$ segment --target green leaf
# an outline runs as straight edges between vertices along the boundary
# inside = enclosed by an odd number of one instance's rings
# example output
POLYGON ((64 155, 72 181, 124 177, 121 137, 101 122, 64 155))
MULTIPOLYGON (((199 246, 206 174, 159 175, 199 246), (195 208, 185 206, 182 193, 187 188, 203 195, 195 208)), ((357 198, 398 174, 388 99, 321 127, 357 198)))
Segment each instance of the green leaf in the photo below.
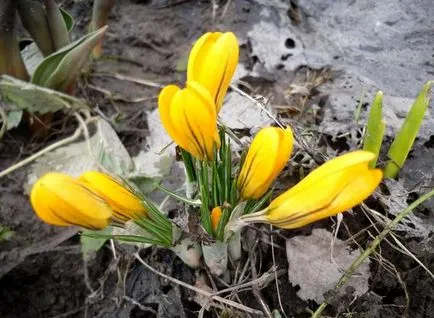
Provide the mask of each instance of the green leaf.
POLYGON ((12 128, 18 127, 22 119, 23 113, 23 111, 21 110, 15 110, 13 111, 9 111, 7 114, 7 130, 14 129, 12 128))
POLYGON ((85 230, 82 233, 80 237, 81 249, 83 256, 84 260, 89 260, 93 254, 99 250, 110 237, 109 233, 112 233, 113 228, 109 226, 102 230, 97 231, 85 230))
POLYGON ((375 154, 375 159, 369 163, 370 168, 375 168, 376 164, 380 151, 384 135, 385 127, 385 123, 382 117, 382 109, 383 93, 380 91, 378 91, 371 106, 368 120, 365 133, 363 145, 363 150, 369 151, 375 154))
POLYGON ((26 82, 17 79, 7 75, 2 75, 0 78, 0 95, 4 98, 6 102, 12 103, 21 110, 25 110, 31 113, 37 113, 42 114, 50 112, 54 112, 63 109, 70 109, 74 110, 83 109, 89 109, 89 107, 81 100, 69 95, 65 94, 46 88, 26 82))
POLYGON ((35 71, 32 77, 31 82, 35 84, 63 92, 73 81, 74 83, 76 77, 89 60, 89 56, 93 48, 102 37, 107 27, 104 27, 96 31, 88 34, 76 41, 62 48, 58 51, 45 58, 35 71))
POLYGON ((72 16, 65 10, 61 8, 60 7, 60 11, 61 13, 65 24, 68 32, 72 32, 71 31, 74 26, 74 20, 72 16))
POLYGON ((402 167, 413 145, 415 139, 417 135, 430 101, 431 88, 432 88, 434 81, 427 81, 423 87, 412 106, 400 130, 396 136, 389 150, 388 154, 389 160, 385 168, 384 175, 385 178, 395 178, 402 167))

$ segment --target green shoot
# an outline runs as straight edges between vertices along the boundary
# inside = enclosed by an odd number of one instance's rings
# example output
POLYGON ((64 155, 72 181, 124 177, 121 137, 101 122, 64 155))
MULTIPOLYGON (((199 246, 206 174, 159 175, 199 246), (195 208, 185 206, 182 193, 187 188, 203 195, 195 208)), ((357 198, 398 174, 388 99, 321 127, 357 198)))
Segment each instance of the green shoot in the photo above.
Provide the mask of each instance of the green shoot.
POLYGON ((389 160, 385 168, 384 173, 384 178, 395 178, 402 167, 412 147, 420 127, 430 100, 430 90, 434 82, 434 81, 427 81, 412 106, 400 130, 396 136, 389 150, 388 154, 389 160))
POLYGON ((369 151, 375 154, 375 159, 371 161, 369 165, 371 168, 375 168, 377 159, 378 158, 382 143, 385 130, 385 123, 382 116, 383 92, 378 91, 371 106, 368 120, 364 137, 363 146, 363 150, 369 151))

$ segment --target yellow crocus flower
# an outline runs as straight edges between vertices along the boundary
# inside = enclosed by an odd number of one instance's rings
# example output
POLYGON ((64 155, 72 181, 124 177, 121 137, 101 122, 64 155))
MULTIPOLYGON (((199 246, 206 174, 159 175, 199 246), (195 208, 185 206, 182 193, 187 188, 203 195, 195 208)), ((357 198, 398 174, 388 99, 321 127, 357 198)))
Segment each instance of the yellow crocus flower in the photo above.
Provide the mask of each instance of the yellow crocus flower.
POLYGON ((100 198, 88 189, 79 181, 67 175, 61 173, 53 172, 44 175, 36 182, 32 188, 30 199, 34 210, 40 219, 49 224, 61 226, 66 226, 75 225, 94 230, 105 228, 109 223, 113 213, 110 207, 100 198))
POLYGON ((194 45, 191 51, 188 62, 187 77, 187 81, 197 81, 207 89, 211 94, 216 106, 217 114, 220 110, 222 105, 231 80, 235 71, 238 62, 239 54, 239 48, 236 36, 231 32, 222 33, 217 31, 213 33, 209 32, 201 36, 194 45))
POLYGON ((288 229, 298 228, 321 219, 329 217, 345 211, 359 204, 373 192, 382 180, 382 171, 378 169, 369 169, 368 163, 376 157, 373 153, 359 150, 351 152, 328 161, 313 171, 299 183, 273 200, 267 208, 259 212, 241 217, 243 221, 254 223, 269 223, 277 227, 288 229))
POLYGON ((214 208, 213 209, 211 212, 211 217, 210 215, 211 221, 211 226, 214 232, 217 230, 218 226, 222 213, 221 207, 219 206, 218 206, 214 208))
POLYGON ((237 181, 237 185, 243 199, 257 199, 264 195, 272 183, 285 166, 289 159, 293 148, 293 135, 290 126, 285 129, 274 127, 268 127, 260 130, 253 140, 246 157, 241 170, 237 181))
POLYGON ((187 151, 199 160, 212 159, 214 147, 220 148, 220 140, 217 128, 217 115, 214 102, 209 92, 200 84, 196 82, 187 82, 186 87, 181 89, 175 85, 167 85, 160 93, 158 101, 160 115, 163 125, 170 136, 178 145, 187 151))
POLYGON ((114 217, 119 220, 124 222, 135 218, 139 215, 146 215, 146 210, 141 201, 126 185, 107 174, 95 171, 89 171, 82 174, 79 179, 87 188, 100 197, 108 204, 113 211, 114 217))

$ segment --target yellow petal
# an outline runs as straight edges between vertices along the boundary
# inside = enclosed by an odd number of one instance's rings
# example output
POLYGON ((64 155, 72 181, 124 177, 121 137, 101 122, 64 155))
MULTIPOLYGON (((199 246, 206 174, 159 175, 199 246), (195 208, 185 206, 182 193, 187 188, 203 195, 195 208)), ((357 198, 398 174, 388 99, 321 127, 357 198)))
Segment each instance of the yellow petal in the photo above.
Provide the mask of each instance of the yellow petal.
POLYGON ((194 82, 187 82, 187 87, 176 94, 173 98, 170 111, 174 129, 182 134, 182 138, 178 138, 179 142, 174 139, 180 146, 189 152, 198 159, 202 160, 206 158, 211 159, 213 156, 213 150, 214 146, 220 147, 220 141, 216 135, 217 127, 217 121, 215 108, 210 95, 208 91, 199 84, 194 82))
POLYGON ((238 178, 238 187, 243 198, 253 198, 258 199, 268 190, 271 184, 277 176, 282 170, 289 159, 292 150, 293 142, 293 137, 290 128, 284 129, 273 127, 269 127, 261 130, 255 137, 252 142, 238 178))
POLYGON ((360 203, 373 192, 380 182, 382 177, 382 172, 379 170, 373 170, 369 169, 368 164, 374 155, 368 152, 362 151, 355 151, 329 161, 312 172, 303 180, 295 186, 279 196, 273 201, 267 209, 267 218, 269 222, 276 226, 287 228, 295 228, 344 211, 360 203))
POLYGON ((123 221, 136 218, 139 215, 146 215, 146 210, 137 196, 129 189, 119 181, 108 175, 97 171, 89 171, 82 174, 79 179, 87 188, 100 197, 110 206, 117 218, 123 221))
POLYGON ((222 214, 221 207, 218 206, 218 207, 213 208, 212 212, 211 213, 211 225, 214 232, 216 231, 222 214))
POLYGON ((161 120, 164 127, 168 133, 171 138, 175 140, 175 139, 179 134, 179 132, 175 131, 170 114, 171 104, 174 97, 181 89, 175 85, 169 85, 164 87, 161 91, 159 95, 158 102, 158 106, 161 120))
POLYGON ((327 204, 320 206, 315 210, 308 210, 302 211, 296 208, 292 208, 287 204, 277 208, 280 212, 281 215, 286 213, 286 217, 279 219, 274 219, 274 214, 272 210, 267 215, 267 219, 275 226, 287 229, 297 228, 316 221, 322 219, 332 216, 345 211, 359 204, 369 196, 375 189, 381 181, 382 177, 382 171, 378 169, 372 170, 365 170, 352 177, 346 185, 337 193, 335 195, 327 204), (287 208, 286 212, 283 211, 287 208))
POLYGON ((82 226, 91 229, 101 229, 107 226, 112 215, 112 211, 109 206, 75 179, 69 176, 59 173, 48 173, 38 180, 32 188, 31 197, 31 203, 37 215, 45 222, 50 224, 63 226, 74 225, 82 226))
POLYGON ((320 181, 324 178, 332 175, 336 173, 340 173, 344 170, 348 168, 362 163, 366 165, 376 156, 372 153, 367 151, 357 150, 340 156, 328 161, 308 174, 308 176, 306 177, 294 187, 289 190, 278 197, 276 204, 278 205, 279 200, 285 201, 286 196, 292 196, 295 191, 301 191, 306 188, 308 188, 313 184, 320 181))
POLYGON ((188 81, 196 81, 208 89, 215 103, 217 113, 221 108, 222 104, 228 88, 238 63, 239 49, 237 40, 234 34, 230 32, 224 33, 217 32, 215 33, 208 33, 203 36, 197 41, 192 50, 189 59, 187 74, 188 81))
POLYGON ((222 33, 220 32, 213 32, 215 33, 208 32, 201 36, 195 43, 190 53, 188 61, 187 74, 187 78, 192 81, 197 81, 196 75, 200 73, 201 68, 211 49, 215 43, 222 33))

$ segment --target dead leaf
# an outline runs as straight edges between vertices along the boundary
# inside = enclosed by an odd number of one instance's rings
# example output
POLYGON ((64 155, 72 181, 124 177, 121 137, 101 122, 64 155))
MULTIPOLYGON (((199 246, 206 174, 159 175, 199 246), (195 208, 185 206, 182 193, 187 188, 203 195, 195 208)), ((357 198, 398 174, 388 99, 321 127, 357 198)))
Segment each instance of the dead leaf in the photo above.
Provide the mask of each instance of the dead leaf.
MULTIPOLYGON (((314 229, 311 236, 297 236, 287 240, 286 245, 287 256, 289 265, 288 273, 290 282, 295 285, 299 285, 300 289, 296 294, 301 298, 305 300, 313 300, 319 303, 324 302, 324 294, 333 289, 335 285, 346 270, 356 258, 360 255, 360 251, 351 251, 345 242, 339 239, 334 240, 333 255, 333 260, 331 257, 331 242, 333 238, 333 234, 323 229, 314 229)), ((358 268, 356 272, 346 285, 353 288, 355 296, 360 296, 368 291, 368 280, 370 276, 369 267, 369 261, 366 261, 358 268)), ((342 288, 339 292, 344 293, 347 288, 342 288)))

